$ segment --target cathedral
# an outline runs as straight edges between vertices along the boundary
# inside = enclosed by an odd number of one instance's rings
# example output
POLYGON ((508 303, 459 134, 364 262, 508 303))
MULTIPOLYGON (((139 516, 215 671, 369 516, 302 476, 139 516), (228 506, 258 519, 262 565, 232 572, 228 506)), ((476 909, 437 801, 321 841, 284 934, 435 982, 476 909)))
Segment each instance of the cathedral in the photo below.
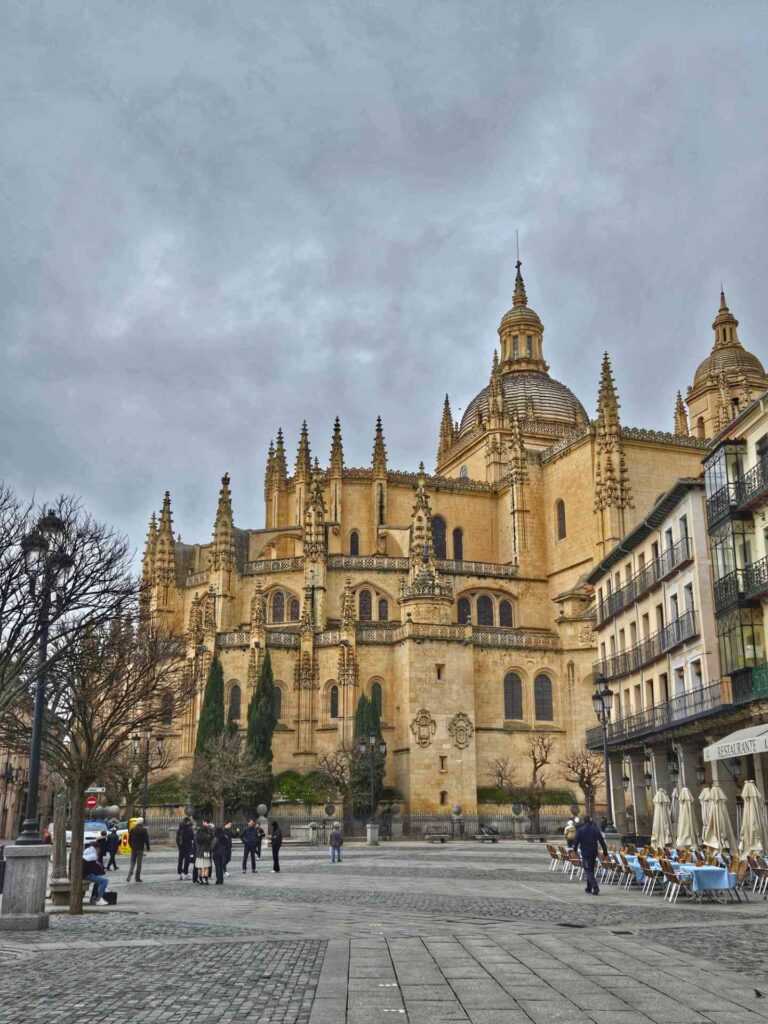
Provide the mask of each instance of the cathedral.
POLYGON ((228 714, 245 729, 246 710, 265 652, 269 650, 277 686, 274 770, 310 770, 321 752, 352 744, 357 699, 363 692, 378 703, 387 753, 386 783, 399 789, 410 812, 476 811, 478 787, 489 785, 488 762, 506 757, 518 765, 521 783, 529 772, 525 746, 531 733, 551 733, 556 739, 547 782, 564 785, 558 762, 569 748, 583 747, 586 728, 593 726, 594 594, 585 577, 680 477, 699 477, 709 439, 768 384, 761 361, 743 348, 723 294, 714 324, 715 342, 684 398, 678 393, 672 433, 623 426, 609 355, 602 360, 594 420, 569 388, 549 375, 543 346, 544 324, 528 303, 519 260, 512 308, 501 318, 487 386, 471 401, 458 423, 445 396, 433 475, 390 468, 381 420, 376 422, 370 466, 356 468, 345 465, 340 421, 334 421, 326 465, 313 457, 306 423, 301 428, 293 473, 289 475, 283 432, 278 430, 266 461, 263 528, 236 525, 228 474, 223 476, 210 543, 184 544, 174 538, 170 496, 166 492, 159 518, 152 515, 141 572, 154 615, 184 633, 187 658, 198 683, 196 701, 168 728, 184 770, 190 766, 206 674, 214 652, 222 659, 228 714))

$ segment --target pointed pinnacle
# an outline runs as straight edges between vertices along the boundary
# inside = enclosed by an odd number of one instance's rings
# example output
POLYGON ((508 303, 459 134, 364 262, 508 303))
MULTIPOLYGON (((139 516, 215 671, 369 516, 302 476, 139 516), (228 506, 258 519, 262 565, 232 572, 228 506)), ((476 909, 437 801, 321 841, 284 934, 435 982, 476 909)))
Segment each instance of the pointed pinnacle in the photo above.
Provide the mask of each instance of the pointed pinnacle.
POLYGON ((524 283, 520 268, 521 268, 521 261, 518 259, 516 263, 516 272, 515 287, 513 301, 513 307, 516 308, 527 306, 527 297, 524 283))

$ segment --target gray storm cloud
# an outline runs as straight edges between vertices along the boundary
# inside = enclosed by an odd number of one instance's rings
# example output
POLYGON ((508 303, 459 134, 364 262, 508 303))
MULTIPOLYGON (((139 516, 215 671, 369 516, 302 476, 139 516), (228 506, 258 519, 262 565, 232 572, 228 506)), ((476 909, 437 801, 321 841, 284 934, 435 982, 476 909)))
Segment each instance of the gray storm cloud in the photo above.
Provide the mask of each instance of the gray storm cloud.
POLYGON ((433 465, 443 395, 448 390, 456 413, 488 380, 498 321, 512 300, 515 230, 519 230, 528 298, 546 325, 545 351, 553 372, 593 411, 602 350, 611 351, 625 423, 671 430, 675 391, 684 389, 709 347, 721 278, 745 344, 766 360, 766 97, 768 20, 764 4, 436 2, 413 4, 198 2, 84 4, 6 4, 0 50, 0 198, 1 476, 25 493, 75 492, 141 546, 149 513, 171 489, 177 528, 188 541, 210 537, 220 474, 230 471, 238 525, 261 526, 264 453, 279 424, 284 427, 292 460, 300 421, 308 419, 313 453, 326 461, 334 415, 341 416, 347 464, 369 464, 376 413, 382 414, 392 466, 433 465))

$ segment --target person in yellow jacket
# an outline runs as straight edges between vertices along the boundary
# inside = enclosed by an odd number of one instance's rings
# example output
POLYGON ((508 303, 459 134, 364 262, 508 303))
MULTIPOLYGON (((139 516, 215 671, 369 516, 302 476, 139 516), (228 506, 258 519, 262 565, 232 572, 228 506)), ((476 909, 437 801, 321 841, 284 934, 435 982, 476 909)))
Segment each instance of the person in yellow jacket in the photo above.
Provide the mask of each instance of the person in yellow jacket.
POLYGON ((572 848, 575 840, 577 829, 574 821, 569 819, 564 828, 564 834, 568 849, 572 848))

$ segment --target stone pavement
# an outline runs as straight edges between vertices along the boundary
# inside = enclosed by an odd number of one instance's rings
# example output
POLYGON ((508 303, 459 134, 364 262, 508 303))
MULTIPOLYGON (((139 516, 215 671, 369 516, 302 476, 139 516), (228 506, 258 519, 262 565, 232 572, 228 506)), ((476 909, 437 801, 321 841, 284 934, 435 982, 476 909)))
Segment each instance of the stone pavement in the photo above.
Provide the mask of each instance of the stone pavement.
POLYGON ((176 880, 174 854, 154 851, 145 859, 144 884, 125 883, 125 866, 109 880, 119 896, 117 908, 93 908, 82 919, 56 914, 47 933, 0 937, 0 1024, 101 1024, 106 1020, 176 1024, 241 1021, 289 1024, 376 1024, 395 1020, 416 1024, 462 1021, 478 1024, 732 1024, 768 1019, 768 904, 761 899, 742 904, 668 905, 658 896, 604 889, 599 898, 587 896, 580 884, 548 872, 547 851, 524 844, 427 846, 414 841, 370 848, 347 843, 342 865, 330 865, 326 850, 286 845, 281 874, 272 875, 265 860, 256 875, 241 873, 236 858, 225 886, 200 887, 176 880))

